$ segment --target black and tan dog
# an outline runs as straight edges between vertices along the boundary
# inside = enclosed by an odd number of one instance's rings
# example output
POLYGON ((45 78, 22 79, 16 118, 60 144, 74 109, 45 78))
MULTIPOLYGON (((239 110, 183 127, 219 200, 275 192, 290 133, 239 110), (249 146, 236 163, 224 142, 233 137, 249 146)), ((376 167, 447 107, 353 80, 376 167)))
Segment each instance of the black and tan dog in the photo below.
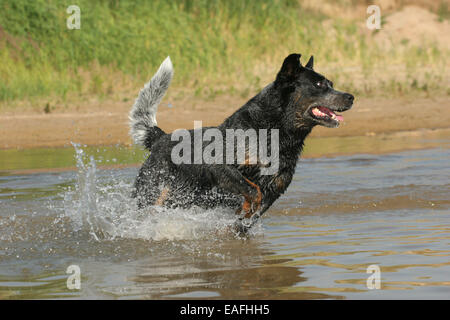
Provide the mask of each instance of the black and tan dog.
MULTIPOLYGON (((351 109, 354 98, 351 94, 334 90, 332 82, 313 70, 313 56, 303 68, 300 62, 300 54, 291 54, 285 59, 276 79, 229 117, 217 128, 223 135, 223 143, 226 144, 226 132, 230 129, 255 130, 258 134, 262 128, 270 131, 275 128, 278 134, 277 157, 277 170, 272 174, 262 174, 261 171, 267 164, 257 157, 256 163, 247 161, 249 149, 245 142, 235 144, 234 152, 243 147, 246 153, 246 161, 230 163, 225 161, 211 164, 174 163, 172 150, 180 141, 156 126, 156 116, 157 107, 167 90, 173 75, 173 68, 169 57, 165 60, 151 80, 140 92, 130 113, 130 132, 135 143, 142 145, 152 152, 141 168, 137 177, 133 194, 141 207, 152 205, 188 208, 194 206, 205 208, 223 207, 233 209, 241 217, 237 220, 236 227, 241 233, 247 231, 287 188, 291 182, 305 139, 314 126, 338 127, 343 117, 334 113, 351 109)), ((267 148, 269 153, 275 150, 270 144, 267 148)), ((202 148, 212 142, 202 141, 202 148)), ((201 128, 202 133, 211 128, 201 128)), ((191 144, 196 143, 192 137, 191 144)), ((236 159, 236 154, 231 157, 236 159)), ((187 156, 193 158, 193 154, 187 156)))

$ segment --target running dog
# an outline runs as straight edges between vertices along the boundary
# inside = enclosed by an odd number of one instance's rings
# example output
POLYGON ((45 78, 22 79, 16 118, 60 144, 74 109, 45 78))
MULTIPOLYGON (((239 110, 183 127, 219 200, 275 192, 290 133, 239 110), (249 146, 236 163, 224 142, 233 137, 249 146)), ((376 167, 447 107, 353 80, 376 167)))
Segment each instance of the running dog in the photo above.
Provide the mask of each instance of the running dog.
MULTIPOLYGON (((292 180, 297 162, 304 146, 304 140, 316 125, 333 128, 338 127, 344 118, 336 113, 346 111, 352 107, 354 99, 353 95, 335 90, 332 82, 314 70, 312 55, 304 67, 300 62, 300 54, 290 54, 285 59, 274 81, 268 85, 230 116, 214 130, 223 134, 223 144, 227 144, 227 133, 230 129, 247 131, 252 129, 259 136, 262 128, 277 133, 276 147, 268 145, 267 152, 276 152, 277 170, 271 174, 261 174, 268 164, 246 144, 247 140, 241 140, 234 144, 233 154, 223 155, 223 160, 230 159, 237 160, 236 155, 241 147, 244 151, 244 161, 238 162, 217 161, 209 164, 194 162, 194 155, 186 153, 182 155, 193 161, 179 163, 173 162, 173 150, 180 141, 171 133, 166 133, 157 126, 156 117, 157 108, 169 86, 173 75, 173 68, 170 58, 166 58, 156 73, 140 92, 129 115, 130 123, 130 133, 135 143, 151 151, 150 155, 140 169, 134 185, 133 197, 136 197, 140 208, 152 205, 168 207, 182 207, 187 208, 195 206, 206 208, 226 207, 234 210, 238 216, 235 228, 238 232, 245 233, 272 204, 285 192, 292 180), (250 154, 255 157, 256 161, 249 161, 250 154)), ((205 148, 213 141, 202 141, 200 147, 205 148)), ((201 133, 212 128, 200 128, 201 133)), ((195 134, 195 130, 190 130, 192 138, 195 134)), ((195 144, 194 137, 190 143, 195 144)))

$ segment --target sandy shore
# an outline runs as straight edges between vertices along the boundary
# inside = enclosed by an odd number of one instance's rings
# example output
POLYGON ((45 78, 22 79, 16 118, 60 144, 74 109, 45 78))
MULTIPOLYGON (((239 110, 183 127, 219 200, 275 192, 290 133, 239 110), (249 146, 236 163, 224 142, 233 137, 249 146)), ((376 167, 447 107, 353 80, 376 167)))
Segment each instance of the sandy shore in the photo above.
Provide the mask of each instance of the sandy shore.
MULTIPOLYGON (((47 114, 28 111, 0 114, 0 149, 20 148, 61 147, 70 145, 71 141, 89 145, 128 145, 132 142, 128 134, 128 113, 133 102, 108 102, 96 103, 92 102, 81 105, 75 105, 47 114)), ((450 112, 449 114, 450 97, 440 97, 431 99, 419 98, 369 99, 357 99, 352 109, 344 113, 345 122, 338 129, 331 129, 319 127, 313 130, 312 136, 319 137, 369 136, 422 129, 444 129, 450 127, 450 112)), ((163 101, 157 115, 158 125, 167 132, 180 128, 193 128, 193 120, 201 120, 204 126, 219 124, 243 104, 245 99, 222 97, 212 101, 204 101, 192 99, 181 101, 170 102, 172 106, 168 107, 169 101, 163 101)))

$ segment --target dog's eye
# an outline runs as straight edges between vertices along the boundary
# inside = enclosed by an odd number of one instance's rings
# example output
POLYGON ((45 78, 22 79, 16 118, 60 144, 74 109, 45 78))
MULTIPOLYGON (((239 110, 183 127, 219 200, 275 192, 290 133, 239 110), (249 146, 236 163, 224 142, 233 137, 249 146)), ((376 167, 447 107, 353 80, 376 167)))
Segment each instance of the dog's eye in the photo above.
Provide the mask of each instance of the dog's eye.
POLYGON ((322 81, 318 81, 315 85, 317 86, 315 87, 321 88, 325 88, 326 86, 324 82, 322 81))

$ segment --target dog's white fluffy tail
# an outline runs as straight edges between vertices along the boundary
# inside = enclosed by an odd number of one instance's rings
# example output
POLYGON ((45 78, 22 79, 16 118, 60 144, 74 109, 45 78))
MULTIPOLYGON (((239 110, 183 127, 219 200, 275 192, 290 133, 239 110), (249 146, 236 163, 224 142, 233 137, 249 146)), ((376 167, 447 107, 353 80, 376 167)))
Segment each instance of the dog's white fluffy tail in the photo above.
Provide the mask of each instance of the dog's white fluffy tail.
POLYGON ((130 126, 130 134, 135 144, 146 146, 145 143, 149 129, 157 125, 156 116, 157 109, 169 86, 174 72, 172 63, 169 56, 167 57, 149 82, 141 89, 137 98, 129 114, 130 126))

